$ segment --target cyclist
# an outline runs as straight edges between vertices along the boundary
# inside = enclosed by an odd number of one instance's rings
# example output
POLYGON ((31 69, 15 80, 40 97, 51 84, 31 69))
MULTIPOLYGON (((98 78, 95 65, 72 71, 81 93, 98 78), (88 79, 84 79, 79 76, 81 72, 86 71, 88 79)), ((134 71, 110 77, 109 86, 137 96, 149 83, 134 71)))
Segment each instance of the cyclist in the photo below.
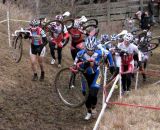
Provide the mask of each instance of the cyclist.
MULTIPOLYGON (((100 72, 100 63, 103 53, 99 48, 99 50, 97 49, 96 51, 97 41, 96 37, 92 36, 88 36, 85 40, 85 49, 82 50, 78 52, 74 62, 75 66, 79 61, 85 63, 80 66, 81 67, 84 69, 84 75, 86 78, 88 83, 89 89, 89 94, 85 104, 87 109, 87 115, 85 116, 85 120, 89 120, 96 112, 95 107, 96 109, 97 100, 97 96, 100 86, 101 73, 100 72)), ((106 51, 105 56, 108 57, 110 67, 114 65, 113 64, 112 56, 109 51, 106 51)))
POLYGON ((47 40, 46 35, 44 31, 40 26, 39 28, 40 21, 35 19, 30 22, 30 26, 29 30, 31 31, 32 35, 31 39, 32 39, 30 51, 31 64, 33 73, 34 73, 32 80, 33 81, 34 81, 38 80, 38 74, 37 76, 35 61, 36 63, 36 58, 38 58, 38 62, 40 66, 41 72, 40 78, 39 80, 42 81, 44 80, 45 73, 44 70, 44 58, 46 49, 45 45, 47 44, 47 40))
POLYGON ((98 46, 99 48, 103 47, 105 49, 109 50, 110 47, 111 49, 112 45, 110 40, 110 36, 107 34, 103 34, 102 36, 101 34, 101 39, 99 41, 100 44, 98 46))
MULTIPOLYGON (((108 34, 104 34, 100 36, 102 37, 101 38, 99 42, 98 40, 97 48, 101 50, 103 53, 103 54, 108 53, 108 50, 113 47, 112 42, 111 44, 110 38, 108 34)), ((110 71, 112 75, 115 70, 115 66, 111 66, 113 67, 110 67, 110 71)), ((108 63, 108 57, 105 57, 104 61, 107 65, 108 63)), ((111 53, 108 54, 111 55, 111 53)))
POLYGON ((46 17, 42 15, 42 16, 39 17, 40 23, 39 25, 42 29, 44 26, 47 22, 47 18, 46 17))
POLYGON ((82 23, 87 21, 87 18, 84 16, 80 17, 82 18, 76 19, 74 21, 74 25, 70 30, 69 28, 69 32, 71 36, 71 52, 72 58, 74 61, 77 54, 77 52, 78 52, 82 49, 84 48, 83 42, 84 42, 86 32, 85 32, 81 29, 81 25, 82 23))
POLYGON ((120 72, 124 72, 127 74, 122 74, 122 80, 123 92, 129 92, 130 90, 131 82, 131 78, 134 68, 134 58, 133 60, 134 53, 135 51, 138 55, 138 64, 141 69, 141 63, 142 59, 141 52, 139 51, 137 46, 132 43, 133 39, 133 35, 130 33, 128 33, 124 35, 124 41, 118 44, 118 48, 121 50, 122 50, 120 54, 121 60, 121 68, 120 72))
MULTIPOLYGON (((51 27, 51 37, 49 39, 49 45, 52 58, 51 63, 52 65, 55 64, 55 49, 57 49, 58 61, 58 67, 61 67, 62 52, 62 48, 68 43, 69 39, 69 34, 65 25, 64 24, 64 29, 61 31, 63 25, 59 24, 61 23, 56 22, 52 24, 51 27)), ((63 19, 64 18, 60 16, 62 15, 58 15, 57 17, 56 15, 56 20, 62 21, 63 19)))

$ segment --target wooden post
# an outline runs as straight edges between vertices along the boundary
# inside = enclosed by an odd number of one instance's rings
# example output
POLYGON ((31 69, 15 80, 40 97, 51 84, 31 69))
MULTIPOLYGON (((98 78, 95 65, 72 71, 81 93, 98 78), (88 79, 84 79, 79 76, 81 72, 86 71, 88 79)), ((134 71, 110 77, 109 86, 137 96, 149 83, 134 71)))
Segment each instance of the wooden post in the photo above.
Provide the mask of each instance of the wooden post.
POLYGON ((107 0, 107 15, 108 25, 110 22, 110 0, 107 0))
POLYGON ((36 14, 39 19, 39 6, 40 0, 36 0, 36 14))
POLYGON ((141 11, 143 11, 143 0, 140 0, 140 3, 141 11))
POLYGON ((160 3, 158 6, 158 23, 160 23, 160 3))

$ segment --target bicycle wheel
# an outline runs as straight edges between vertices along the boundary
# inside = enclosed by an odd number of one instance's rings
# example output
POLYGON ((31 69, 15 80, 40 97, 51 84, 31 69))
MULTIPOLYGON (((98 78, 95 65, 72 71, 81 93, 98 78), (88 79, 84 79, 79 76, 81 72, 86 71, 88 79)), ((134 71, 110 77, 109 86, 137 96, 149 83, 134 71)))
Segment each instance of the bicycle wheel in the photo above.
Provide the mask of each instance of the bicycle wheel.
POLYGON ((99 29, 97 27, 99 26, 95 25, 89 25, 87 26, 86 26, 82 29, 85 30, 86 30, 87 34, 88 34, 93 31, 94 29, 95 31, 95 35, 97 35, 99 33, 99 29), (95 30, 95 29, 96 29, 97 30, 95 30))
POLYGON ((159 41, 160 43, 159 39, 154 38, 149 41, 147 42, 149 43, 143 44, 138 45, 139 49, 143 52, 147 52, 151 51, 155 49, 159 46, 159 41))
POLYGON ((55 80, 55 87, 59 97, 63 103, 67 106, 72 108, 76 108, 82 106, 85 102, 88 96, 88 84, 86 79, 81 72, 76 73, 76 74, 71 72, 69 68, 65 68, 61 70, 57 73, 55 80), (85 92, 85 96, 81 93, 85 92))
POLYGON ((81 25, 85 27, 89 25, 93 25, 98 26, 98 20, 96 19, 90 19, 88 20, 84 23, 81 25))
POLYGON ((22 41, 22 37, 23 36, 19 35, 15 37, 14 36, 12 45, 11 49, 12 49, 11 53, 12 59, 15 61, 13 62, 19 63, 22 57, 23 48, 22 41))
POLYGON ((63 22, 66 27, 68 29, 66 30, 71 29, 74 25, 74 19, 70 19, 63 21, 63 22))

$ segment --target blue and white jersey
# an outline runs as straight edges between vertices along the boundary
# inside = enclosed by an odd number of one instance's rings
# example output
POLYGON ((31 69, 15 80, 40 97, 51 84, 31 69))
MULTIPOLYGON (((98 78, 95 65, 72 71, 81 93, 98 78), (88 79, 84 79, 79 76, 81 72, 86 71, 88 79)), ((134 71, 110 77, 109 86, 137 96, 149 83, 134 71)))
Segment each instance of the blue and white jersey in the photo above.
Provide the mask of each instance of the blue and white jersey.
POLYGON ((92 56, 88 55, 86 50, 82 50, 78 52, 74 62, 75 66, 77 62, 80 61, 84 62, 87 61, 92 61, 94 62, 94 66, 92 68, 90 67, 87 68, 86 73, 88 74, 92 74, 96 72, 97 71, 99 71, 99 67, 101 60, 103 56, 107 57, 111 67, 112 65, 113 67, 113 61, 112 56, 110 52, 106 50, 104 54, 104 52, 101 51, 103 50, 95 50, 92 56))

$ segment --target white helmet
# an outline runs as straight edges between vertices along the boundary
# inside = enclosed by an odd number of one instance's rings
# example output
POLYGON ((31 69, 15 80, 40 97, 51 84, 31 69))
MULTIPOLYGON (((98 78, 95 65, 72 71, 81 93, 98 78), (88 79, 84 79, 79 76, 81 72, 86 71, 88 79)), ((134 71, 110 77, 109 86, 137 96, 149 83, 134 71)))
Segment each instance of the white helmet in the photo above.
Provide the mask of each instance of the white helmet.
POLYGON ((92 36, 88 36, 85 40, 85 45, 86 49, 91 51, 95 50, 95 47, 97 43, 97 41, 96 37, 92 36))
POLYGON ((61 16, 65 16, 64 17, 66 16, 69 17, 70 16, 70 12, 68 11, 67 11, 61 16))
POLYGON ((130 33, 126 33, 128 34, 125 34, 123 38, 125 40, 123 41, 128 41, 129 42, 133 41, 133 35, 130 33))
POLYGON ((57 15, 56 14, 55 19, 58 20, 62 21, 63 20, 63 16, 61 15, 57 15))

